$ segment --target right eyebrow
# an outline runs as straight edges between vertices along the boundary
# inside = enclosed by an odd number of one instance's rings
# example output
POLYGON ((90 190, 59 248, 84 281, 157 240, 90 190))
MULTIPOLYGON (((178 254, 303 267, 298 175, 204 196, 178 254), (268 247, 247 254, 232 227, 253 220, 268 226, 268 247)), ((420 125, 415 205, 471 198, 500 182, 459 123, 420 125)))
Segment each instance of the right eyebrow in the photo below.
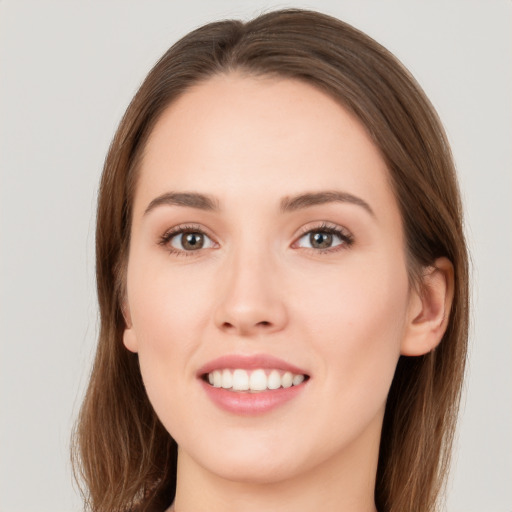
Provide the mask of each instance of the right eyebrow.
POLYGON ((210 196, 202 194, 190 192, 167 192, 157 197, 150 202, 144 213, 144 216, 157 207, 164 205, 189 207, 209 211, 219 211, 219 205, 217 200, 210 196))
POLYGON ((326 190, 328 191, 309 192, 292 197, 285 197, 281 202, 281 211, 286 212, 295 211, 304 208, 333 202, 350 203, 361 207, 368 212, 371 216, 375 217, 375 213, 371 207, 366 201, 359 197, 346 192, 334 190, 326 190))

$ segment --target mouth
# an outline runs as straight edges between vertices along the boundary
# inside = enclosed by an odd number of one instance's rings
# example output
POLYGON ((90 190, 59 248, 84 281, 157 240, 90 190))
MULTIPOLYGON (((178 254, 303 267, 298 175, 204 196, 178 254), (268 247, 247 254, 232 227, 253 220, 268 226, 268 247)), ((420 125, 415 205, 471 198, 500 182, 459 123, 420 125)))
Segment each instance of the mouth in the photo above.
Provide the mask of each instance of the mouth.
POLYGON ((234 392, 238 392, 259 393, 298 386, 309 379, 309 375, 301 373, 296 373, 275 368, 257 368, 253 369, 233 368, 224 368, 214 370, 201 375, 202 380, 214 388, 220 388, 234 392))
POLYGON ((238 415, 249 416, 265 414, 279 408, 290 401, 296 401, 304 394, 311 376, 305 370, 282 359, 266 354, 232 354, 222 356, 207 363, 199 369, 197 376, 206 394, 216 406, 229 413, 238 415))

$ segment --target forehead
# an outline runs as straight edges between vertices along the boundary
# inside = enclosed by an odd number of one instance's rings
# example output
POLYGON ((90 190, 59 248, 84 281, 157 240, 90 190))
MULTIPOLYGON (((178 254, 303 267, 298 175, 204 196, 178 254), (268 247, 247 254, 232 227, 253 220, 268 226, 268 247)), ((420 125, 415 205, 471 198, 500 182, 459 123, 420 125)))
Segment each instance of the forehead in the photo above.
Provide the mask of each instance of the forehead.
POLYGON ((378 149, 371 140, 364 126, 338 102, 311 85, 297 80, 227 74, 213 77, 189 89, 166 109, 156 124, 148 140, 143 157, 136 195, 136 204, 142 195, 146 202, 164 190, 197 191, 214 195, 225 201, 240 199, 240 193, 257 201, 270 201, 284 195, 310 191, 340 188, 357 195, 364 195, 373 200, 382 199, 393 200, 387 177, 387 169, 378 149))

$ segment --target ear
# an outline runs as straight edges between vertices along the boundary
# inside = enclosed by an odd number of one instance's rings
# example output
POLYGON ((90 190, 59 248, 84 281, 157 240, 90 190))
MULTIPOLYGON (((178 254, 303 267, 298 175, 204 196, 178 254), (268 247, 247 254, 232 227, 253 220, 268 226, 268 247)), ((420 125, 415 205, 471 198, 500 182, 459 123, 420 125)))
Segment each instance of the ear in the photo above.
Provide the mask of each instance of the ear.
POLYGON ((433 266, 425 268, 418 289, 411 292, 408 321, 405 334, 401 348, 401 354, 407 356, 416 356, 423 355, 435 349, 440 342, 446 330, 449 320, 454 291, 454 276, 453 265, 446 257, 436 259, 433 266))
POLYGON ((125 329, 123 335, 123 343, 126 348, 132 352, 137 353, 138 351, 138 345, 136 335, 134 330, 130 311, 129 306, 125 300, 122 306, 122 311, 125 322, 125 329))

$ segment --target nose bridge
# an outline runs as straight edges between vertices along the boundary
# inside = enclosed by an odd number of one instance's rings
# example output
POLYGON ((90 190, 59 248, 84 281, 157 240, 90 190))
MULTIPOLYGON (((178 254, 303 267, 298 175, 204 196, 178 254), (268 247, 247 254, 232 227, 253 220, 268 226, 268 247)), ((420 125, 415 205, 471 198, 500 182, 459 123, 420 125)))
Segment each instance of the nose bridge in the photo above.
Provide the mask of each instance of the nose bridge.
POLYGON ((268 243, 259 237, 248 236, 240 238, 230 249, 219 275, 219 300, 215 314, 215 324, 222 330, 244 335, 280 330, 287 323, 286 310, 282 295, 280 266, 274 253, 268 243))

